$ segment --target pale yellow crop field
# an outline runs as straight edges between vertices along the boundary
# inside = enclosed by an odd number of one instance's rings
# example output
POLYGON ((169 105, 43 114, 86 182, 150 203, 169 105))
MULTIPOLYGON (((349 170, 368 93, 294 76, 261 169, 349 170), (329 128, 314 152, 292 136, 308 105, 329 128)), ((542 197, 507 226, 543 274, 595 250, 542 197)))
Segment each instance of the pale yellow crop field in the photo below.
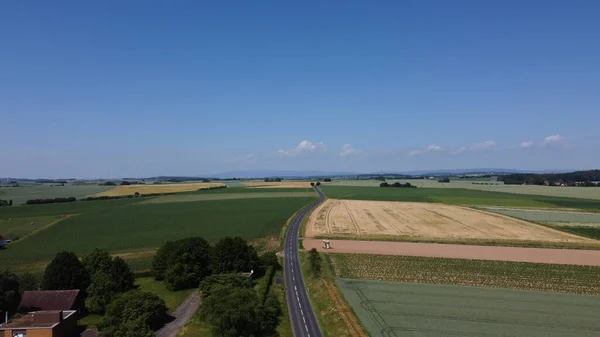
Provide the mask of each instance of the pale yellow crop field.
POLYGON ((107 196, 113 196, 132 195, 136 193, 145 194, 167 193, 186 192, 222 186, 226 184, 218 183, 184 183, 182 184, 163 184, 141 185, 132 185, 118 186, 113 189, 93 195, 94 197, 107 196))
POLYGON ((368 238, 370 236, 392 236, 450 240, 467 239, 539 241, 554 242, 597 242, 596 240, 588 239, 525 221, 498 214, 463 207, 430 203, 347 200, 329 199, 312 213, 306 227, 305 237, 323 236, 339 234, 368 238))

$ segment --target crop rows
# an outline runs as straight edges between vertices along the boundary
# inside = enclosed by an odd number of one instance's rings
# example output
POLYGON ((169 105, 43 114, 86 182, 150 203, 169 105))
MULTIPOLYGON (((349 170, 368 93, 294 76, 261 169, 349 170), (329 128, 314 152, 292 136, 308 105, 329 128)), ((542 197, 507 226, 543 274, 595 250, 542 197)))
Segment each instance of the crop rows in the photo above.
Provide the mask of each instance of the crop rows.
POLYGON ((401 282, 462 285, 469 286, 518 289, 596 295, 600 295, 600 267, 495 261, 395 256, 386 255, 348 254, 328 254, 336 277, 401 282))

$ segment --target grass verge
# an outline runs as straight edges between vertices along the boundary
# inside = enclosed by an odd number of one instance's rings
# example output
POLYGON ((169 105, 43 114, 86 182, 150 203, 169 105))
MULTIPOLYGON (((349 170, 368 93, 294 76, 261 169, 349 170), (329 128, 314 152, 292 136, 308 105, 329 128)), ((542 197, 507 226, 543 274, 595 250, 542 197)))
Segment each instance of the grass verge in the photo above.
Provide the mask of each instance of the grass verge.
POLYGON ((141 291, 149 292, 154 294, 164 300, 170 313, 172 313, 189 295, 193 293, 197 289, 190 289, 172 292, 167 289, 163 282, 154 280, 152 277, 145 277, 141 278, 137 278, 135 283, 141 291))
POLYGON ((518 289, 593 295, 600 295, 600 267, 519 262, 493 261, 418 257, 383 255, 352 254, 328 254, 335 277, 400 282, 459 285, 468 286, 518 289))
POLYGON ((335 284, 333 271, 326 258, 322 260, 323 266, 321 276, 316 279, 310 272, 308 260, 308 255, 306 251, 300 251, 300 261, 304 279, 308 292, 309 297, 324 336, 326 337, 349 336, 368 336, 358 319, 335 284))

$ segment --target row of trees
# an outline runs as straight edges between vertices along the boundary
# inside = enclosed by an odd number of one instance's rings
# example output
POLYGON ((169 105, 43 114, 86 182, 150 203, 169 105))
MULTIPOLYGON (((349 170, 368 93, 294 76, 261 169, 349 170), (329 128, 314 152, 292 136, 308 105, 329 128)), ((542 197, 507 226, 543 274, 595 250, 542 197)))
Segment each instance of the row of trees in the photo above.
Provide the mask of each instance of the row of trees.
POLYGON ((553 174, 511 174, 500 176, 498 177, 498 181, 502 181, 506 184, 517 184, 540 185, 546 185, 547 182, 550 185, 555 185, 555 183, 560 183, 560 185, 590 187, 597 187, 600 180, 600 170, 589 170, 587 171, 579 171, 567 173, 553 174))
POLYGON ((318 252, 315 248, 312 248, 309 252, 308 258, 311 271, 315 277, 319 277, 321 274, 322 267, 321 266, 321 258, 318 252))
POLYGON ((284 179, 276 177, 278 178, 266 178, 265 177, 264 182, 280 182, 284 179))
POLYGON ((7 206, 12 206, 13 202, 12 200, 6 200, 0 199, 0 207, 7 206))
POLYGON ((152 263, 152 274, 156 280, 163 280, 168 289, 173 291, 197 287, 203 279, 212 274, 234 273, 254 271, 255 275, 264 274, 264 264, 259 257, 254 247, 239 237, 225 237, 218 241, 213 247, 204 239, 200 237, 192 237, 168 242, 161 247, 154 256, 152 263))
POLYGON ((440 183, 450 183, 450 178, 446 177, 444 178, 443 178, 437 181, 440 183))
POLYGON ((58 198, 38 199, 33 199, 27 200, 25 204, 28 205, 43 204, 58 203, 73 202, 77 200, 75 197, 58 197, 58 198))
POLYGON ((321 182, 317 181, 316 183, 312 182, 309 184, 314 187, 315 186, 320 186, 321 184, 321 182))
POLYGON ((416 186, 414 186, 407 182, 408 183, 403 184, 399 182, 396 182, 392 184, 386 183, 388 182, 384 182, 380 184, 380 187, 384 187, 401 188, 416 188, 416 186))

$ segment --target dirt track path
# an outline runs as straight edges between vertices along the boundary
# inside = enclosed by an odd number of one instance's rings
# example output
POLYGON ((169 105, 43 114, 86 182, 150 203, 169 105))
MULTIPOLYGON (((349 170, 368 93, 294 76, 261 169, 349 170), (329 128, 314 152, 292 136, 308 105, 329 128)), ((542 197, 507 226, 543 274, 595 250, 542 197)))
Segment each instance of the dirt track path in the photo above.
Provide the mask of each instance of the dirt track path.
POLYGON ((314 248, 322 252, 335 253, 356 253, 432 257, 489 260, 524 262, 600 266, 600 250, 551 249, 535 248, 460 245, 448 244, 393 242, 369 241, 339 240, 330 240, 332 249, 322 249, 322 240, 314 239, 303 239, 303 247, 308 250, 314 248))
POLYGON ((193 315, 201 304, 201 299, 198 291, 195 291, 178 307, 172 315, 175 317, 175 320, 169 323, 155 333, 157 337, 176 337, 181 329, 193 315))

